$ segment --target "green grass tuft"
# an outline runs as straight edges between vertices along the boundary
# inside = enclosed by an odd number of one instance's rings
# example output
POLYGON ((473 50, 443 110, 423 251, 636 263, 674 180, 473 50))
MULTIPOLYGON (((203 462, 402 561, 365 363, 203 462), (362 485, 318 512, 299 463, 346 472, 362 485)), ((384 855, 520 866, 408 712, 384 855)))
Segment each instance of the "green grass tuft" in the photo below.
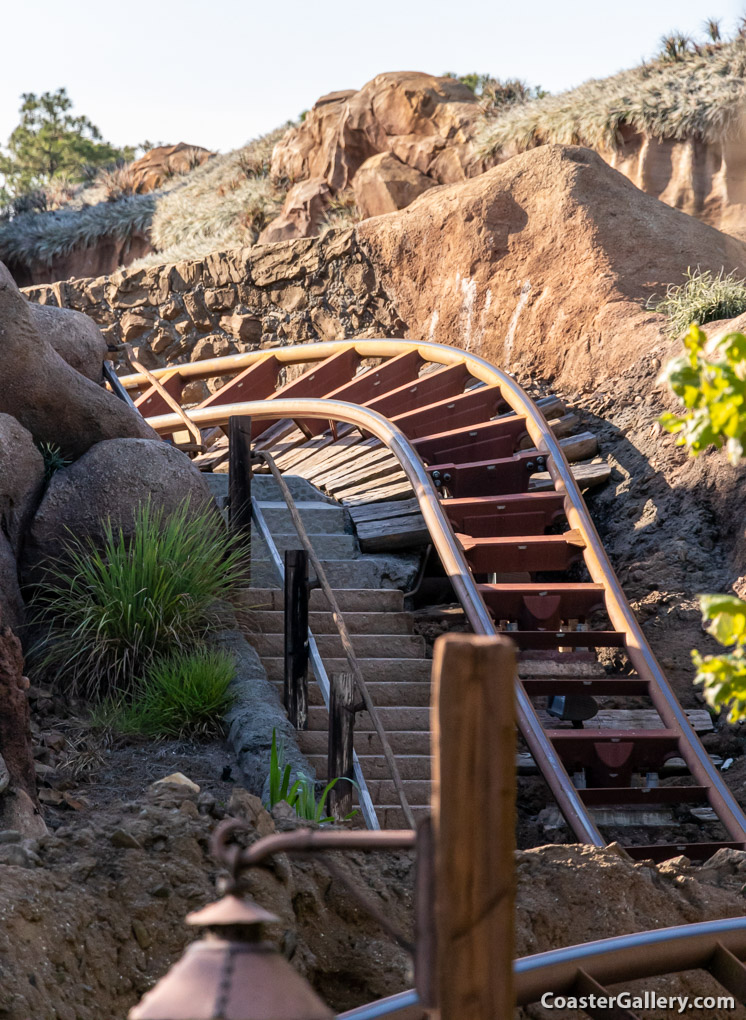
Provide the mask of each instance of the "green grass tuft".
POLYGON ((105 526, 102 547, 72 537, 61 560, 50 563, 33 600, 35 615, 45 634, 32 652, 38 668, 73 692, 92 698, 132 694, 155 659, 177 649, 193 647, 219 626, 219 601, 231 598, 240 584, 242 550, 213 510, 191 514, 187 500, 170 517, 146 503, 136 511, 133 537, 129 539, 109 522, 105 526))
POLYGON ((683 335, 691 324, 701 325, 716 320, 732 318, 746 312, 746 280, 735 279, 735 272, 728 275, 722 270, 716 275, 711 271, 693 270, 689 267, 686 272, 686 283, 669 287, 664 298, 660 300, 653 299, 649 304, 668 318, 667 332, 674 337, 683 335))
POLYGON ((108 725, 119 732, 140 734, 148 736, 178 738, 213 735, 222 731, 222 719, 235 698, 229 687, 236 671, 232 656, 225 652, 206 648, 184 650, 156 659, 151 663, 130 699, 109 701, 106 713, 108 725))

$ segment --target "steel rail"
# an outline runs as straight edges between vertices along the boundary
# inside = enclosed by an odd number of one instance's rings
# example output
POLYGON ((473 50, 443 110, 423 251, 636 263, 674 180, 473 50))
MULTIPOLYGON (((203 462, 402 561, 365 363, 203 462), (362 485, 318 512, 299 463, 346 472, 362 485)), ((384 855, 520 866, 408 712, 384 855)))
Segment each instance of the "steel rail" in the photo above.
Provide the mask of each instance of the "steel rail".
MULTIPOLYGON (((746 815, 723 782, 702 745, 694 735, 692 727, 647 641, 616 576, 563 451, 541 411, 510 375, 477 356, 455 348, 428 342, 380 339, 329 342, 297 345, 241 354, 180 366, 189 379, 233 374, 268 357, 273 357, 283 364, 295 364, 322 360, 352 348, 362 357, 388 357, 416 350, 424 360, 443 365, 466 364, 471 375, 485 384, 499 386, 503 397, 513 410, 526 418, 526 428, 537 450, 547 458, 547 466, 556 489, 564 498, 566 516, 571 529, 579 530, 584 543, 583 556, 592 580, 604 585, 608 615, 614 629, 624 634, 627 653, 638 674, 651 682, 650 697, 666 728, 676 729, 680 735, 679 750, 697 784, 706 788, 709 801, 732 840, 746 844, 746 815)), ((146 382, 143 376, 120 376, 121 384, 130 389, 146 382)), ((596 838, 585 838, 562 810, 577 835, 588 842, 596 842, 596 838)), ((583 810, 592 830, 602 839, 587 813, 583 810)), ((281 399, 270 401, 274 410, 279 410, 281 399)), ((523 733, 533 754, 534 749, 528 735, 523 733)), ((470 620, 473 610, 463 603, 470 620)), ((423 512, 429 528, 428 516, 423 512)))
MULTIPOLYGON (((415 493, 428 530, 456 594, 475 633, 489 635, 497 633, 493 619, 482 599, 461 547, 445 514, 427 471, 403 432, 381 414, 358 405, 336 400, 307 398, 297 399, 278 399, 270 401, 261 400, 193 409, 188 412, 196 425, 205 427, 226 424, 230 416, 249 415, 254 418, 313 418, 340 421, 354 425, 374 436, 387 446, 397 458, 415 493)), ((516 680, 517 721, 519 728, 563 815, 579 841, 601 847, 606 843, 572 783, 557 752, 547 736, 531 701, 520 683, 516 680)), ((148 418, 148 423, 157 431, 171 432, 180 423, 179 415, 169 414, 148 418)))
POLYGON ((293 525, 315 571, 320 585, 326 598, 356 685, 381 743, 382 749, 406 822, 410 828, 415 829, 416 825, 393 752, 375 704, 371 696, 364 678, 342 613, 321 561, 312 545, 299 512, 294 504, 292 495, 273 457, 265 449, 256 454, 264 460, 278 485, 289 511, 293 525))
MULTIPOLYGON (((368 830, 380 831, 380 825, 357 753, 353 747, 353 767, 360 808, 368 830)), ((284 587, 285 575, 284 563, 258 502, 252 495, 252 518, 260 535, 267 545, 271 560, 279 577, 280 585, 284 587)), ((314 634, 309 626, 308 633, 309 659, 327 711, 330 705, 330 682, 314 634)))
POLYGON ((535 1001, 546 991, 564 994, 572 989, 580 969, 602 984, 613 984, 687 970, 707 968, 719 945, 740 958, 746 957, 746 917, 736 917, 653 930, 610 938, 545 952, 516 960, 514 967, 516 982, 516 1005, 525 1005, 535 1001))
MULTIPOLYGON (((741 963, 746 955, 746 917, 737 917, 653 930, 618 936, 519 958, 514 963, 516 1006, 525 1006, 538 1001, 546 991, 560 996, 570 994, 582 972, 601 984, 616 984, 695 969, 709 969, 719 951, 724 950, 741 963)), ((391 1016, 420 1004, 417 992, 411 989, 338 1014, 337 1020, 375 1020, 380 1017, 391 1016)), ((716 979, 738 999, 738 995, 725 984, 719 973, 715 973, 716 979)))

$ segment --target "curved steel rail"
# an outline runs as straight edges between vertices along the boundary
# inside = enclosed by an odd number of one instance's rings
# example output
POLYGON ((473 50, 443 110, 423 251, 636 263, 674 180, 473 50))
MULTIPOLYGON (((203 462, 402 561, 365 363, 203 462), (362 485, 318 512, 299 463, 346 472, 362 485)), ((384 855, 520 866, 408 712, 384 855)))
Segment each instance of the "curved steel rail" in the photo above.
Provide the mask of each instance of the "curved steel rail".
MULTIPOLYGON (((587 983, 583 995, 593 990, 604 995, 607 990, 597 985, 617 984, 694 969, 707 969, 738 1002, 746 999, 746 967, 742 962, 746 954, 746 917, 738 917, 653 930, 599 940, 517 959, 514 964, 517 1007, 539 1002, 544 993, 551 992, 555 995, 581 994, 577 988, 579 982, 587 983)), ((396 1014, 419 1003, 417 992, 412 989, 339 1014, 337 1020, 368 1020, 396 1014)))
MULTIPOLYGON (((475 380, 499 387, 503 398, 516 413, 525 416, 527 433, 544 456, 556 490, 564 497, 565 513, 571 529, 577 529, 584 543, 583 556, 592 581, 604 585, 607 612, 614 629, 624 634, 628 657, 640 676, 650 681, 651 699, 665 726, 681 733, 680 751, 693 777, 708 790, 709 800, 733 841, 746 842, 746 816, 721 779, 697 737, 691 739, 692 727, 651 649, 617 579, 561 447, 539 408, 511 376, 475 355, 434 343, 384 339, 340 341, 300 345, 242 354, 179 366, 179 373, 187 380, 234 374, 271 356, 283 365, 320 361, 351 348, 362 357, 388 357, 415 351, 425 360, 440 365, 464 364, 475 380)), ((414 489, 439 555, 476 633, 495 633, 494 623, 478 591, 423 465, 401 431, 377 413, 342 401, 278 398, 265 403, 261 401, 193 410, 188 413, 197 425, 224 424, 229 414, 249 414, 265 417, 320 417, 349 422, 365 429, 386 444, 399 460, 414 489)), ((559 758, 546 737, 529 698, 519 688, 518 711, 521 730, 572 829, 582 841, 603 846, 604 841, 573 786, 559 758)), ((148 419, 154 429, 169 432, 180 426, 176 415, 164 415, 148 419)), ((146 384, 147 378, 136 374, 120 378, 126 390, 146 384)), ((155 371, 157 377, 170 369, 155 371)))

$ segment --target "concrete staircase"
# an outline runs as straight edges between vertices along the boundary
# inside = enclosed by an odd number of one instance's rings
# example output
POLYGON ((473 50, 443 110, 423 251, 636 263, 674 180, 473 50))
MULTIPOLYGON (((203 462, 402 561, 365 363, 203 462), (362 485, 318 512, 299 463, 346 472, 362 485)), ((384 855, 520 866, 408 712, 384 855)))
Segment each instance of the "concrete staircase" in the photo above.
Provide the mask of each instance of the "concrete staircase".
MULTIPOLYGON (((418 567, 417 555, 362 554, 347 510, 324 496, 305 479, 287 478, 311 541, 324 566, 346 620, 361 667, 399 765, 415 818, 429 811, 430 751, 430 664, 424 639, 414 632, 412 615, 404 611, 403 590, 410 586, 418 567)), ((266 545, 257 534, 252 541, 252 587, 249 606, 241 613, 242 626, 260 655, 270 680, 282 691, 283 675, 283 593, 266 545)), ((407 827, 371 720, 365 711, 356 717, 355 747, 382 827, 407 827)), ((324 593, 316 588, 311 592, 309 622, 329 676, 349 669, 324 593)), ((312 675, 309 687, 309 730, 299 733, 300 746, 322 780, 327 778, 328 717, 321 693, 312 675)), ((255 475, 252 489, 279 550, 301 546, 273 479, 255 475)), ((218 481, 210 482, 219 502, 227 493, 218 481)))

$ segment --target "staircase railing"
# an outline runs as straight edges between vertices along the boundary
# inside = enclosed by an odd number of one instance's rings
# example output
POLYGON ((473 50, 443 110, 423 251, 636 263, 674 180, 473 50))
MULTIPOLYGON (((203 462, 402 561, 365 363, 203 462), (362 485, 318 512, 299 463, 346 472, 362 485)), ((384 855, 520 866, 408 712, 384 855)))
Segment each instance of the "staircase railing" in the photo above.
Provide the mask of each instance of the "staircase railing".
POLYGON ((266 451, 257 451, 257 456, 264 460, 278 485, 290 513, 294 527, 314 569, 331 611, 343 648, 357 687, 381 743, 384 756, 408 827, 415 828, 415 822, 393 752, 378 712, 364 678, 341 610, 322 564, 313 547, 289 489, 272 456, 266 451))
MULTIPOLYGON (((280 584, 284 586, 285 576, 284 563, 257 499, 252 496, 252 518, 259 534, 267 546, 270 558, 279 576, 280 584)), ((353 768, 359 803, 362 815, 368 829, 379 830, 380 826, 369 790, 356 752, 353 749, 353 768)), ((331 688, 329 678, 314 635, 310 627, 308 628, 309 660, 327 710, 330 708, 331 688)), ((287 489, 290 499, 290 503, 282 492, 292 516, 295 509, 291 495, 287 489)), ((298 536, 304 541, 300 531, 298 536)))

